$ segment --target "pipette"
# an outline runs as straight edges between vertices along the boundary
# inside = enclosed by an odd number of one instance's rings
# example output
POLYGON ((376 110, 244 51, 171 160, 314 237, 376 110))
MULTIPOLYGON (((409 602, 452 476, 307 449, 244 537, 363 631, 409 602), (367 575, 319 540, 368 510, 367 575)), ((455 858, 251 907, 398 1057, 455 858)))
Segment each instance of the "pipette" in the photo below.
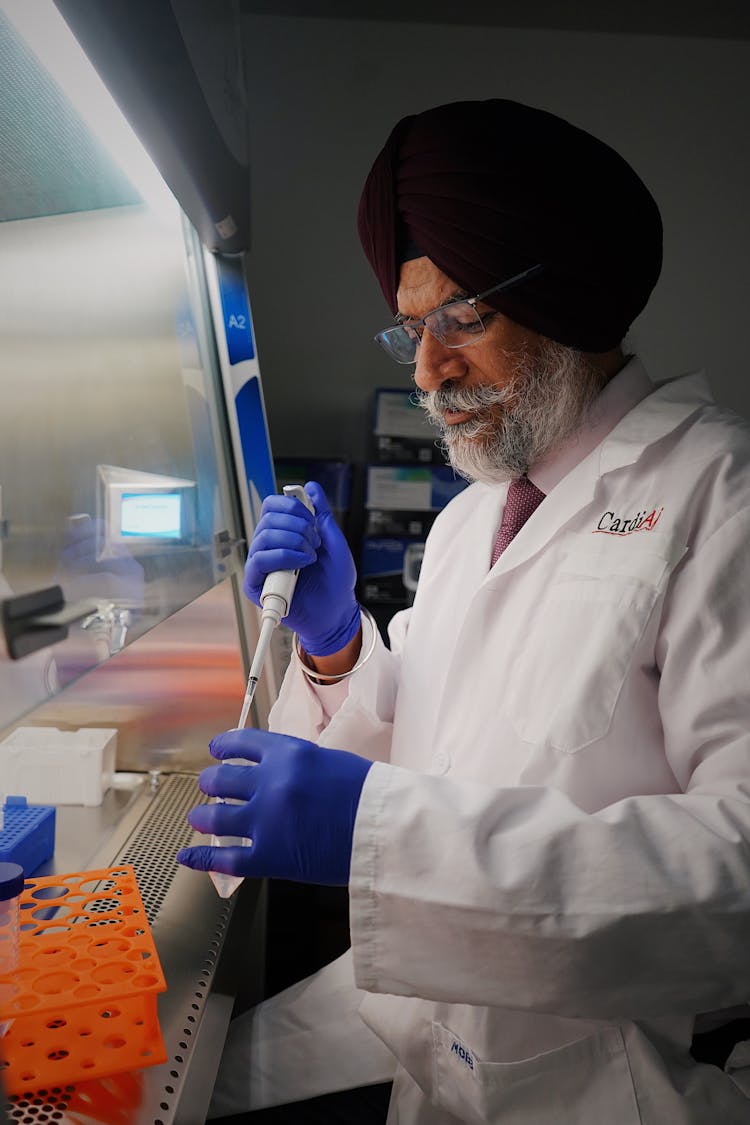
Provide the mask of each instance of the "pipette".
MULTIPOLYGON (((271 638, 276 627, 288 613, 299 573, 299 569, 288 571, 275 571, 266 577, 261 594, 261 625, 259 638, 251 664, 243 703, 237 729, 245 729, 252 702, 267 654, 271 638)), ((209 875, 220 897, 229 898, 243 881, 243 877, 212 871, 209 875)), ((252 842, 247 838, 228 836, 212 836, 211 843, 214 847, 247 846, 252 842)), ((284 494, 298 499, 314 514, 314 506, 301 485, 290 485, 283 488, 284 494)), ((229 764, 247 765, 246 759, 226 759, 229 764)), ((217 803, 227 803, 221 798, 216 798, 217 803)))

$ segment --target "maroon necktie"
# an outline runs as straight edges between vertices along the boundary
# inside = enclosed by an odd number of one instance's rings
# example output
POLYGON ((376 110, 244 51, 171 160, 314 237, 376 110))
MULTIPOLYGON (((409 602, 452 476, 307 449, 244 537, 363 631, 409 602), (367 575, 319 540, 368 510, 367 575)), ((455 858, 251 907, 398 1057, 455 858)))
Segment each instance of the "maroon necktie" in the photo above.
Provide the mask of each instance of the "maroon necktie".
POLYGON ((546 496, 525 475, 510 482, 502 519, 492 551, 491 565, 492 567, 524 524, 546 496))

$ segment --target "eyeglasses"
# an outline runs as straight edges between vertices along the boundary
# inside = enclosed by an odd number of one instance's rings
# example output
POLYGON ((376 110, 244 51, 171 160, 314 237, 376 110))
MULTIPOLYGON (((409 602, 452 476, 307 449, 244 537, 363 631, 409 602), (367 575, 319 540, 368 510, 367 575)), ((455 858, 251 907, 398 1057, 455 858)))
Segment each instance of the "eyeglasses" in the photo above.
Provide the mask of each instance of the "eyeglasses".
POLYGON ((418 348, 425 329, 444 346, 451 348, 461 348, 475 342, 484 335, 486 322, 497 314, 497 310, 481 315, 476 307, 477 303, 492 294, 511 287, 543 270, 543 265, 538 264, 514 276, 471 298, 454 298, 445 304, 429 312, 419 319, 387 328, 377 333, 374 338, 397 363, 406 364, 415 362, 418 348))

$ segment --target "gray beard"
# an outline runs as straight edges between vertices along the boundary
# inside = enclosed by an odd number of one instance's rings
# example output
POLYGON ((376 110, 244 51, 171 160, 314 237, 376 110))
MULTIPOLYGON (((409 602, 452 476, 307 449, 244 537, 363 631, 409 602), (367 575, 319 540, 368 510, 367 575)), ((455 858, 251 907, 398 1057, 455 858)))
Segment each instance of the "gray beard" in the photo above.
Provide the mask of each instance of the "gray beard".
POLYGON ((580 429, 590 414, 591 407, 609 378, 580 352, 550 340, 544 340, 538 354, 533 358, 522 352, 507 356, 514 368, 513 378, 505 387, 480 386, 469 388, 456 387, 449 380, 434 392, 417 392, 417 400, 429 418, 440 429, 440 444, 454 470, 469 481, 499 483, 518 477, 580 429), (470 421, 447 426, 443 419, 444 410, 472 412, 470 421), (514 404, 507 412, 503 409, 510 400, 514 404))

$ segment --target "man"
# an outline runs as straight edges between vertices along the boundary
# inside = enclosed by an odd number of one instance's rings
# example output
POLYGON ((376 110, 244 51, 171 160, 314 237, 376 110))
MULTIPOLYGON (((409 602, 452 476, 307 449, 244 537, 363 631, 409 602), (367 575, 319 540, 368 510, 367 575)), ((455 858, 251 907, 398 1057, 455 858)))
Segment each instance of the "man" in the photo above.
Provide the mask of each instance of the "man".
MULTIPOLYGON (((747 1122, 750 1112, 749 998, 750 994, 750 585, 746 560, 750 517, 750 432, 741 420, 714 405, 701 375, 655 387, 621 342, 657 280, 661 259, 661 224, 655 203, 632 169, 607 146, 554 116, 506 101, 446 105, 400 122, 373 166, 360 205, 360 235, 397 322, 377 338, 395 359, 415 363, 414 378, 456 468, 476 482, 448 505, 429 535, 415 603, 391 623, 391 652, 382 645, 354 601, 354 568, 319 487, 308 485, 317 515, 282 497, 267 500, 249 555, 244 589, 256 603, 268 571, 302 567, 289 621, 300 647, 271 718, 278 733, 231 731, 212 743, 217 759, 243 757, 257 765, 211 767, 201 777, 203 791, 244 803, 198 807, 189 818, 198 831, 252 837, 249 849, 188 849, 178 858, 198 868, 350 885, 352 955, 258 1009, 232 1030, 214 1102, 219 1114, 394 1077, 388 1122, 415 1125, 490 1122, 506 1125, 669 1125, 747 1122), (705 1037, 723 1048, 703 1062, 705 1037)), ((291 1106, 288 1121, 315 1120, 291 1106)))

